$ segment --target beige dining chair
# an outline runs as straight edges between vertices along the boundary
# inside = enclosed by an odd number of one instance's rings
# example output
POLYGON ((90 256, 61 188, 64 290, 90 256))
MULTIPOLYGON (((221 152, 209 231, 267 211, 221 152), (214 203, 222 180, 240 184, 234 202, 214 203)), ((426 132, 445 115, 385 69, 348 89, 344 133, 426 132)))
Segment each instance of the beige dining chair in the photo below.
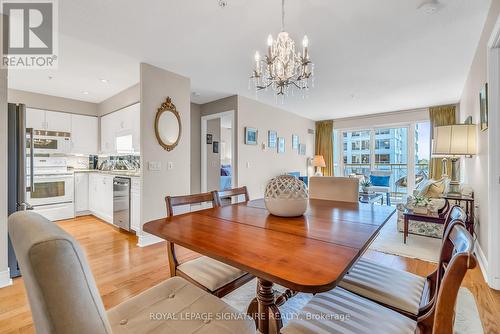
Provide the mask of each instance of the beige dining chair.
POLYGON ((56 224, 33 212, 19 212, 11 215, 8 222, 9 233, 19 262, 31 309, 35 327, 37 334, 49 334, 56 333, 65 334, 86 333, 99 334, 122 333, 255 333, 255 322, 247 318, 218 298, 202 290, 179 277, 171 278, 106 311, 85 256, 76 240, 56 224))
MULTIPOLYGON (((189 260, 183 263, 178 262, 176 253, 180 247, 171 242, 167 242, 168 256, 170 271, 172 276, 179 276, 184 278, 195 285, 216 296, 222 297, 253 279, 252 275, 241 270, 206 256, 198 254, 197 258, 189 260)), ((216 192, 179 196, 167 196, 165 200, 167 208, 167 216, 170 217, 174 216, 174 207, 199 204, 210 202, 214 208, 220 206, 218 200, 216 192)))
MULTIPOLYGON (((426 313, 435 301, 433 297, 436 288, 439 284, 436 270, 425 278, 405 271, 395 269, 379 264, 372 260, 361 258, 356 263, 348 272, 340 283, 339 286, 354 293, 384 305, 410 317, 416 319, 426 313)), ((445 221, 444 228, 445 232, 449 224, 453 221, 465 222, 467 218, 466 212, 459 206, 455 205, 449 212, 445 221)), ((447 258, 443 258, 443 264, 446 265, 447 258)), ((443 242, 446 240, 443 235, 443 242)))
POLYGON ((309 197, 312 199, 317 199, 337 201, 356 203, 359 201, 359 179, 346 177, 318 177, 314 176, 309 178, 309 197))
POLYGON ((430 309, 416 320, 408 317, 391 309, 339 287, 328 292, 315 295, 305 306, 295 319, 290 322, 280 333, 284 334, 341 333, 346 332, 360 334, 399 334, 403 333, 436 334, 453 334, 454 313, 458 292, 462 281, 468 270, 476 267, 477 261, 473 253, 473 239, 462 222, 456 220, 451 222, 445 234, 440 263, 445 259, 449 259, 449 265, 440 267, 438 273, 441 283, 437 288, 434 295, 435 301, 430 309))

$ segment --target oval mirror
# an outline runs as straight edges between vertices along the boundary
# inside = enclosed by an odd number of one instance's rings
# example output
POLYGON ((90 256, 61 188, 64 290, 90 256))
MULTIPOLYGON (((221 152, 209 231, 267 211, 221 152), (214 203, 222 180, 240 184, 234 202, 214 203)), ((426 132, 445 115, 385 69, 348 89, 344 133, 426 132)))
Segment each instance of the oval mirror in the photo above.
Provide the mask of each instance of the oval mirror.
POLYGON ((181 134, 181 127, 180 116, 170 98, 169 96, 167 99, 158 109, 155 120, 155 132, 157 139, 159 143, 165 150, 170 151, 174 149, 177 145, 179 141, 181 134))

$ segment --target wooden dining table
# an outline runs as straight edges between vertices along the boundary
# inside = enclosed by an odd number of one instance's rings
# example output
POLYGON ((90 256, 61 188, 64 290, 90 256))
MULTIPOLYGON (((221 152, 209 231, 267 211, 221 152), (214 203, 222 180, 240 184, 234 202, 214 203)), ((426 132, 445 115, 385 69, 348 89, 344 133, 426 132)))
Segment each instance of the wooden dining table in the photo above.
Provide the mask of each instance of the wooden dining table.
POLYGON ((279 332, 282 324, 273 284, 279 284, 289 289, 279 299, 287 299, 297 292, 318 293, 333 289, 357 260, 365 251, 383 226, 395 212, 394 207, 369 204, 310 199, 306 213, 301 217, 285 218, 272 215, 267 211, 263 200, 259 199, 232 205, 207 209, 155 220, 144 224, 143 230, 158 237, 253 274, 257 279, 257 289, 256 298, 250 303, 247 313, 253 317, 260 332, 265 333, 279 332))

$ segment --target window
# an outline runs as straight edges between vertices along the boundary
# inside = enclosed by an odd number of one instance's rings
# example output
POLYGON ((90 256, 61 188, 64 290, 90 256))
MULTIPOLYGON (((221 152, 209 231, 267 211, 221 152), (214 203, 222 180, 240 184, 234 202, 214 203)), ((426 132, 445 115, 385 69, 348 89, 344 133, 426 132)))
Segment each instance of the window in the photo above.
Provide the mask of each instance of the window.
POLYGON ((358 164, 362 161, 361 160, 359 155, 353 155, 352 158, 352 163, 354 164, 358 164))
POLYGON ((377 129, 376 131, 376 135, 389 135, 390 133, 390 129, 377 129))
POLYGON ((376 163, 384 163, 389 164, 390 162, 390 155, 388 154, 377 154, 376 157, 376 163))
POLYGON ((130 134, 128 135, 120 136, 116 137, 116 149, 118 153, 131 153, 134 151, 133 148, 133 142, 132 135, 130 134))
POLYGON ((364 150, 369 150, 370 148, 370 140, 363 140, 361 143, 361 149, 364 150))
POLYGON ((345 141, 343 144, 343 150, 346 151, 347 151, 347 144, 345 141))
POLYGON ((358 141, 353 141, 351 146, 352 150, 360 150, 361 146, 360 147, 360 142, 358 141))
POLYGON ((377 139, 375 143, 375 148, 376 150, 383 149, 387 149, 385 150, 391 149, 391 146, 390 139, 377 139))
POLYGON ((361 160, 363 164, 369 164, 370 160, 370 155, 368 154, 362 154, 361 156, 361 160))

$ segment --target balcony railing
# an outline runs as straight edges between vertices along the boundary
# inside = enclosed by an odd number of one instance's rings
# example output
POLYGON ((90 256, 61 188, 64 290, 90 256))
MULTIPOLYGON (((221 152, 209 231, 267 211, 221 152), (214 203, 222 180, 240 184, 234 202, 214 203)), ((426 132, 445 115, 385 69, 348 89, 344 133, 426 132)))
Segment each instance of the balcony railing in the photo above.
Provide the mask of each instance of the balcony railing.
MULTIPOLYGON (((391 200, 395 203, 400 202, 405 194, 406 196, 408 192, 407 184, 408 180, 408 164, 396 164, 374 163, 374 169, 376 170, 391 171, 390 187, 391 193, 391 200)), ((353 174, 358 175, 363 175, 368 178, 372 169, 372 164, 352 164, 344 164, 344 175, 348 176, 353 174)), ((415 187, 418 187, 419 184, 427 179, 429 174, 429 166, 427 163, 423 164, 415 164, 415 187)))

